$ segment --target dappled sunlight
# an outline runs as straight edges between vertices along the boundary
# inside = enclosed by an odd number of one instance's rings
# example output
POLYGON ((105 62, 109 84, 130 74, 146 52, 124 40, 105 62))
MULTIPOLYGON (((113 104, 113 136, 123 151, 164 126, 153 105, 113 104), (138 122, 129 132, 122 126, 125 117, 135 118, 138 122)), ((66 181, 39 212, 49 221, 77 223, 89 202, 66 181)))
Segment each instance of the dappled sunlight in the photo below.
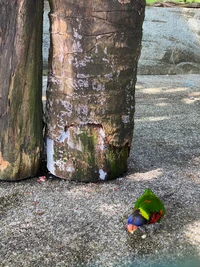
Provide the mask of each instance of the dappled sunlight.
POLYGON ((183 103, 188 104, 192 104, 198 101, 200 101, 200 93, 198 92, 194 92, 190 94, 189 93, 188 97, 183 98, 182 101, 183 103))
POLYGON ((159 168, 156 169, 142 173, 139 172, 137 173, 132 174, 128 176, 128 179, 136 181, 148 181, 159 178, 163 173, 163 169, 159 168))
POLYGON ((164 88, 148 87, 150 88, 140 89, 139 88, 140 92, 140 93, 153 95, 156 94, 165 93, 163 94, 168 93, 175 93, 187 91, 189 92, 189 89, 186 87, 180 87, 170 88, 166 88, 162 87, 164 88))
POLYGON ((195 246, 199 253, 200 255, 200 231, 199 233, 200 225, 200 220, 193 222, 185 226, 184 230, 184 234, 187 240, 193 245, 195 245, 195 246))
POLYGON ((158 103, 154 105, 160 107, 165 107, 169 105, 169 103, 163 102, 162 103, 158 103))
POLYGON ((163 91, 161 90, 163 89, 154 87, 151 88, 150 86, 149 88, 141 89, 140 88, 140 93, 147 94, 159 94, 163 91))
POLYGON ((100 205, 98 209, 103 215, 107 215, 112 216, 116 215, 121 214, 122 210, 124 210, 128 207, 125 206, 125 204, 123 208, 122 204, 112 204, 104 203, 100 205))
POLYGON ((164 89, 162 90, 166 93, 176 93, 181 92, 188 91, 190 90, 186 87, 175 87, 177 88, 164 89))
POLYGON ((151 116, 149 117, 142 118, 138 119, 135 119, 135 122, 149 122, 147 121, 152 122, 159 121, 168 120, 171 118, 167 116, 163 116, 155 117, 151 116))
POLYGON ((192 163, 196 165, 200 165, 200 156, 196 157, 195 156, 192 160, 192 163))

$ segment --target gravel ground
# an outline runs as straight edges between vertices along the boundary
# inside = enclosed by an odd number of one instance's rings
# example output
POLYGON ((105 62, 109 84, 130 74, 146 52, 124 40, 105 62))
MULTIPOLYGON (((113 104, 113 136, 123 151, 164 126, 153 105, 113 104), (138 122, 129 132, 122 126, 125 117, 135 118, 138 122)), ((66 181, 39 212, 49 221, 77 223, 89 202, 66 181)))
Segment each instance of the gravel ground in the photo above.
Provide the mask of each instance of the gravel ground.
POLYGON ((0 182, 0 253, 0 266, 14 267, 57 266, 63 267, 70 266, 100 266, 147 267, 200 266, 200 176, 199 172, 200 154, 199 136, 200 122, 199 118, 200 82, 200 75, 179 75, 175 76, 138 76, 136 96, 135 130, 128 171, 123 177, 110 182, 94 184, 83 184, 71 183, 58 179, 48 179, 42 183, 37 182, 37 177, 14 183, 0 182), (149 186, 165 203, 166 215, 163 219, 159 228, 151 227, 136 231, 134 235, 127 234, 125 227, 126 219, 132 208, 136 199, 149 186))

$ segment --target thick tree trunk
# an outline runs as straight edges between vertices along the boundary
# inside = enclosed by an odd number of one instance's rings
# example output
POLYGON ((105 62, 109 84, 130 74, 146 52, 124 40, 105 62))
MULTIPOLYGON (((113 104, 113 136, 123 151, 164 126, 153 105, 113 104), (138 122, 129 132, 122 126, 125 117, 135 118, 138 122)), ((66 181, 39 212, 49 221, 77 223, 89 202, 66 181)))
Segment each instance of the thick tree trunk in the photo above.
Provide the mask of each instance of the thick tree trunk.
POLYGON ((5 180, 16 180, 21 179, 35 175, 39 168, 40 151, 42 143, 42 104, 41 100, 42 82, 42 29, 43 3, 39 0, 1 0, 0 5, 0 99, 0 179, 5 180))
POLYGON ((115 178, 120 176, 126 169, 132 139, 134 122, 134 94, 138 59, 140 54, 142 31, 142 25, 144 17, 145 0, 81 0, 77 1, 69 0, 50 0, 51 45, 49 62, 50 70, 48 79, 47 98, 47 165, 50 172, 57 176, 67 179, 90 182, 115 178))

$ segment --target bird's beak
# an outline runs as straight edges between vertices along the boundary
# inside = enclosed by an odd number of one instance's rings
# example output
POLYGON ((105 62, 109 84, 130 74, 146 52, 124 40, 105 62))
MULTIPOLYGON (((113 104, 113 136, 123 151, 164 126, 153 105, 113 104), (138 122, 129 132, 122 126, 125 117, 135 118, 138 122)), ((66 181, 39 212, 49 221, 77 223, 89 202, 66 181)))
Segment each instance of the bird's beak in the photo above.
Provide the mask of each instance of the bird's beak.
POLYGON ((137 228, 137 226, 130 224, 128 224, 127 227, 127 231, 132 234, 134 233, 137 228))

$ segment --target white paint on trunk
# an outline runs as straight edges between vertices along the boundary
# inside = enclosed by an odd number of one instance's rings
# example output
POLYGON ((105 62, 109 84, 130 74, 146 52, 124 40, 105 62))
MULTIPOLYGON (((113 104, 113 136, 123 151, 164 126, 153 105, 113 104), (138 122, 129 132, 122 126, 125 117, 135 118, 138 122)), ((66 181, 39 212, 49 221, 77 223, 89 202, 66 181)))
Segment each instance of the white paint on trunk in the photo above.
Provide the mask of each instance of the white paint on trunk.
POLYGON ((54 141, 51 139, 47 137, 46 141, 47 151, 47 167, 50 172, 54 175, 55 175, 55 169, 54 154, 54 141))
POLYGON ((105 172, 101 169, 99 169, 99 177, 101 180, 105 180, 105 178, 107 174, 107 172, 105 172))
POLYGON ((60 143, 65 141, 67 139, 68 141, 69 137, 69 133, 70 132, 66 131, 67 132, 63 131, 60 136, 58 140, 59 143, 60 141, 60 143))
POLYGON ((104 151, 105 147, 104 142, 104 140, 106 136, 104 131, 101 127, 99 131, 100 136, 99 134, 100 139, 99 142, 99 146, 100 150, 104 151))
POLYGON ((82 144, 80 140, 81 139, 78 139, 74 140, 74 137, 77 136, 82 133, 82 132, 79 127, 78 128, 77 126, 75 131, 74 127, 68 127, 70 128, 66 131, 62 131, 60 137, 59 136, 58 141, 59 143, 66 142, 69 148, 77 150, 82 152, 82 144))

